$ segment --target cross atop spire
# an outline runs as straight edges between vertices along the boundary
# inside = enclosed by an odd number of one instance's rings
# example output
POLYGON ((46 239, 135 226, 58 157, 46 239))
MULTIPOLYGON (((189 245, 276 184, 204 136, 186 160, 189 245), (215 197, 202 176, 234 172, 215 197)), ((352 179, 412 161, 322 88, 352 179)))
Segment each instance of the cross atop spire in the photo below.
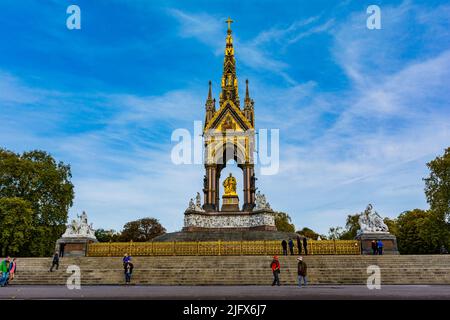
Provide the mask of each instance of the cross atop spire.
POLYGON ((228 24, 228 31, 231 31, 231 23, 235 22, 229 17, 225 22, 228 24))

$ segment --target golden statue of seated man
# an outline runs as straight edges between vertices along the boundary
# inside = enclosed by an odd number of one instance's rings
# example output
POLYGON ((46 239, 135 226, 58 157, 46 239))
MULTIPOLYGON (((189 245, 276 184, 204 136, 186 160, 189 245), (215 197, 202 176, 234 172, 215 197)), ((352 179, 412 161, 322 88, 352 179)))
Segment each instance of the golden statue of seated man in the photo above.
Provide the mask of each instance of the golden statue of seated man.
POLYGON ((225 191, 225 195, 237 195, 236 190, 236 179, 233 177, 231 173, 230 172, 229 177, 228 177, 224 180, 223 184, 225 191))

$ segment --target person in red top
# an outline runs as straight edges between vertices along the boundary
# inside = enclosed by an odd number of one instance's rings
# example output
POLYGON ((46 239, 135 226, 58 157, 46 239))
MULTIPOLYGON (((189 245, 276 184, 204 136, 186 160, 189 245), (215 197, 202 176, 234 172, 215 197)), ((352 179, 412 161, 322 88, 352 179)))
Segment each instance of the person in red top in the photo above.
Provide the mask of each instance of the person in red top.
POLYGON ((280 285, 279 275, 280 271, 280 264, 278 260, 278 256, 274 256, 272 261, 271 264, 271 268, 273 273, 274 279, 272 285, 273 287, 276 283, 279 287, 280 285))

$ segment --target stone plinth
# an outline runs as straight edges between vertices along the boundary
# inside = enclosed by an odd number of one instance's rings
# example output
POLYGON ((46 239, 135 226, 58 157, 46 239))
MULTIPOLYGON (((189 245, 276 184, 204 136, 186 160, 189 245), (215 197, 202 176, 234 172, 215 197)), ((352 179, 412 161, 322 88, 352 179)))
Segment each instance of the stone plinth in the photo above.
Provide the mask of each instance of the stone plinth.
POLYGON ((264 210, 257 210, 259 211, 245 212, 240 211, 214 212, 185 211, 184 226, 183 231, 209 231, 207 230, 216 231, 244 231, 251 230, 272 231, 276 231, 274 215, 274 211, 264 210))
POLYGON ((239 211, 239 199, 237 195, 223 195, 222 198, 222 204, 221 211, 228 212, 235 212, 239 211))
POLYGON ((372 239, 376 241, 381 240, 383 244, 383 254, 399 254, 397 245, 397 241, 395 236, 387 232, 375 232, 373 233, 363 233, 356 236, 356 239, 361 241, 361 246, 362 254, 371 255, 373 254, 372 245, 371 247, 372 239))
POLYGON ((59 253, 61 257, 69 257, 86 256, 87 245, 91 243, 99 242, 97 240, 92 238, 86 237, 72 237, 74 238, 66 237, 61 237, 56 243, 55 251, 59 253))

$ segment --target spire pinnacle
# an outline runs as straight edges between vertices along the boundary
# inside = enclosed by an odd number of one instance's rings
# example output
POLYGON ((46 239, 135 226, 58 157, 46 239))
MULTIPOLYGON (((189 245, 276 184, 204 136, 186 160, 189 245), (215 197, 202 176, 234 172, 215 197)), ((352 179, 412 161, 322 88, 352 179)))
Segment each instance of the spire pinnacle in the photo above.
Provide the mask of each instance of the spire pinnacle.
POLYGON ((249 93, 248 83, 249 83, 248 79, 246 79, 246 94, 245 98, 246 100, 250 98, 249 93))
POLYGON ((208 96, 208 100, 212 99, 212 83, 210 79, 209 84, 209 89, 208 96))
POLYGON ((234 52, 233 41, 231 27, 232 20, 229 18, 225 21, 228 25, 226 40, 225 53, 223 69, 222 79, 221 83, 222 91, 220 95, 220 100, 219 102, 221 106, 223 101, 229 100, 233 101, 238 108, 239 106, 238 82, 237 79, 234 52))

